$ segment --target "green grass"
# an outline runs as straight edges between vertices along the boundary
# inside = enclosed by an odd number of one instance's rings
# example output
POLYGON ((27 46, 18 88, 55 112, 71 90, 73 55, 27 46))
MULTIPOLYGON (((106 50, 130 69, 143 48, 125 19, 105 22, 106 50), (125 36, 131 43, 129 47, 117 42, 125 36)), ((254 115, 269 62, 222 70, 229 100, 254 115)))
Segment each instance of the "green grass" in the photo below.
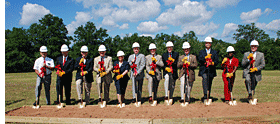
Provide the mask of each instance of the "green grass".
MULTIPOLYGON (((35 95, 36 75, 33 71, 28 73, 5 73, 5 111, 6 111, 20 107, 24 105, 32 105, 35 100, 35 95)), ((256 96, 260 102, 280 102, 280 71, 262 71, 262 81, 258 83, 256 90, 256 96)), ((233 95, 237 102, 244 102, 248 95, 245 87, 244 80, 242 77, 242 70, 238 70, 236 76, 235 82, 233 90, 233 95)), ((215 102, 222 102, 221 98, 224 98, 224 84, 221 76, 222 70, 217 70, 217 77, 215 77, 212 86, 212 92, 211 94, 214 98, 215 102)), ((196 80, 194 83, 191 95, 195 102, 192 104, 200 104, 200 99, 203 95, 202 84, 202 78, 197 76, 198 74, 198 70, 196 70, 196 80)), ((56 75, 55 73, 52 74, 51 91, 51 104, 56 100, 56 75)), ((95 98, 89 102, 92 104, 96 104, 96 100, 98 97, 96 85, 95 81, 92 86, 91 93, 91 99, 95 98)), ((73 77, 71 93, 71 99, 75 100, 77 97, 75 78, 76 72, 74 72, 73 77)), ((110 88, 110 99, 114 101, 117 99, 115 86, 113 81, 110 88)), ((180 99, 180 83, 177 79, 174 95, 176 99, 180 99)), ((164 80, 161 80, 158 91, 158 97, 164 97, 164 88, 163 84, 164 80)), ((130 80, 127 88, 126 95, 126 99, 132 99, 132 94, 131 89, 132 85, 130 80)), ((142 97, 148 97, 147 81, 145 78, 143 86, 143 93, 142 97)), ((40 103, 42 105, 46 105, 46 100, 45 98, 44 85, 41 92, 40 103)), ((147 100, 144 104, 148 104, 147 100)), ((163 102, 158 103, 163 105, 163 102)), ((175 104, 179 102, 176 100, 175 104)), ((72 103, 76 103, 73 100, 72 103)))

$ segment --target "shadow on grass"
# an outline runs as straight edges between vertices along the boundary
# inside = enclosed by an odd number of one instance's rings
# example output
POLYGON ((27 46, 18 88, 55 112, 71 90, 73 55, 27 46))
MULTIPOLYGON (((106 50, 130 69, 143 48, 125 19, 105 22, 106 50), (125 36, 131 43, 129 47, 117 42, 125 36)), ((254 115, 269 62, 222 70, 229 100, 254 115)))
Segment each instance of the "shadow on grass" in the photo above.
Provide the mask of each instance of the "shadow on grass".
POLYGON ((26 99, 19 99, 21 100, 17 100, 13 101, 14 100, 9 101, 5 101, 5 105, 9 105, 17 103, 22 101, 26 99))

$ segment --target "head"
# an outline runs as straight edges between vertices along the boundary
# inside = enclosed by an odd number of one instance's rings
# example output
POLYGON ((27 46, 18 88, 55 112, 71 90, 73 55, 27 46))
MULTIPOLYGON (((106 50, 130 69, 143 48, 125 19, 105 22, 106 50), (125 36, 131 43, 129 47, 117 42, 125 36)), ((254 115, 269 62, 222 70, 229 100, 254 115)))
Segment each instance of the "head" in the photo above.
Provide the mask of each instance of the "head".
POLYGON ((233 56, 235 51, 234 47, 230 46, 227 48, 228 57, 227 55, 227 57, 231 59, 233 56))
POLYGON ((166 44, 167 51, 170 53, 172 52, 174 46, 173 43, 174 42, 168 41, 166 44))
POLYGON ((106 52, 106 47, 104 45, 100 45, 98 49, 99 53, 101 57, 104 57, 106 52))
POLYGON ((40 54, 43 58, 47 57, 47 52, 40 52, 40 54))
POLYGON ((47 55, 47 51, 48 51, 46 46, 41 46, 40 49, 40 55, 45 58, 47 55))
POLYGON ((103 57, 105 56, 106 51, 99 51, 100 56, 103 57))
POLYGON ((187 48, 183 49, 184 52, 187 56, 190 52, 190 48, 187 48))
POLYGON ((86 58, 88 53, 89 52, 86 52, 82 51, 81 54, 83 58, 86 58))
POLYGON ((251 45, 251 50, 252 52, 256 52, 258 48, 259 44, 258 41, 254 40, 252 42, 251 40, 250 47, 251 45))
POLYGON ((120 62, 123 62, 124 56, 119 56, 118 59, 120 62))
POLYGON ((205 41, 205 45, 206 49, 210 49, 211 47, 212 42, 212 38, 210 37, 206 37, 204 41, 205 41))
POLYGON ((68 50, 69 50, 67 45, 65 44, 64 43, 61 47, 61 52, 63 56, 67 57, 68 55, 68 50))
POLYGON ((66 52, 61 52, 64 57, 67 57, 68 55, 68 51, 64 51, 66 52))
POLYGON ((139 47, 134 47, 133 50, 134 54, 138 54, 140 50, 139 47))
POLYGON ((118 60, 121 62, 123 62, 124 56, 125 55, 123 51, 118 51, 117 54, 118 60))
POLYGON ((228 52, 228 58, 232 58, 234 56, 234 52, 228 52))
POLYGON ((191 47, 189 43, 188 42, 184 42, 182 48, 185 54, 188 55, 190 52, 190 47, 191 47))
POLYGON ((153 55, 157 54, 156 53, 156 49, 150 49, 150 53, 153 55))
POLYGON ((86 58, 88 53, 88 47, 86 46, 82 46, 80 52, 81 50, 81 54, 83 58, 86 58))
POLYGON ((170 54, 173 50, 173 47, 167 47, 167 50, 170 54))
POLYGON ((153 43, 152 42, 149 46, 150 53, 153 55, 157 54, 156 53, 156 45, 153 43))

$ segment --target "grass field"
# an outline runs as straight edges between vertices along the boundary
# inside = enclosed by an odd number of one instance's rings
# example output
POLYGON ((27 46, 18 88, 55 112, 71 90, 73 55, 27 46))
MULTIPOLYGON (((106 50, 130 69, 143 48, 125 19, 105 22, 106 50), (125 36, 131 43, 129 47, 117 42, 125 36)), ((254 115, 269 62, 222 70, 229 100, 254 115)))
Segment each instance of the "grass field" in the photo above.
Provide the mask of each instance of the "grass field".
MULTIPOLYGON (((36 75, 33 71, 28 73, 5 73, 5 111, 6 111, 20 107, 24 105, 32 105, 35 100, 35 93, 36 75)), ((262 71, 262 81, 258 83, 256 90, 256 96, 260 102, 280 102, 280 71, 262 71)), ((233 95, 237 102, 245 102, 248 95, 246 89, 244 82, 244 79, 242 79, 242 70, 238 70, 236 76, 235 83, 233 89, 233 95)), ((224 97, 223 88, 224 84, 223 83, 221 74, 223 70, 217 70, 217 77, 215 77, 212 86, 212 91, 211 95, 215 102, 221 102, 224 97)), ((193 105, 194 104, 200 104, 200 99, 203 95, 202 84, 202 78, 197 76, 198 74, 198 70, 196 70, 196 80, 194 83, 191 95, 194 101, 193 105)), ((51 91, 51 103, 55 103, 53 102, 56 101, 56 75, 55 73, 52 74, 51 91)), ((75 71, 73 75, 71 94, 72 103, 74 104, 77 97, 76 87, 75 80, 75 71)), ((91 104, 96 104, 98 96, 96 88, 96 82, 94 82, 92 86, 91 93, 91 104)), ((178 100, 180 97, 180 83, 177 79, 174 95, 175 99, 175 104, 179 102, 178 100)), ((110 86, 110 97, 111 101, 116 101, 117 97, 114 82, 110 86)), ((145 78, 143 86, 143 95, 145 103, 143 104, 148 104, 147 100, 148 94, 147 84, 147 80, 145 78)), ((132 99, 132 94, 131 89, 132 85, 130 80, 127 88, 126 95, 126 99, 132 99)), ((160 80, 158 97, 164 97, 164 88, 163 84, 164 80, 160 80)), ((40 102, 41 105, 46 105, 46 101, 45 96, 44 87, 42 87, 40 102)), ((161 101, 160 104, 164 104, 161 101)))

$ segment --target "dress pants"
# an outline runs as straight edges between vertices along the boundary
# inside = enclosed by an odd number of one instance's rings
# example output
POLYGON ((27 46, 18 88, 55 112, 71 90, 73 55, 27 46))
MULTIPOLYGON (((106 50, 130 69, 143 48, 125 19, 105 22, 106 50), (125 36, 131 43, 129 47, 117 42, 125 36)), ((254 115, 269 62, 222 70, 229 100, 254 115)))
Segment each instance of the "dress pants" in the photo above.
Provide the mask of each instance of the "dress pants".
POLYGON ((39 104, 39 99, 42 87, 43 82, 44 84, 46 99, 47 106, 48 105, 50 105, 50 92, 51 78, 51 74, 48 75, 44 76, 44 78, 42 78, 37 75, 36 84, 35 93, 35 97, 38 98, 38 102, 39 104))
POLYGON ((169 88, 169 76, 167 73, 164 77, 165 79, 164 85, 165 91, 165 96, 168 97, 168 88, 169 90, 170 88, 170 90, 169 98, 172 98, 175 87, 175 83, 176 81, 175 79, 173 82, 172 81, 170 86, 172 87, 169 88))
POLYGON ((193 80, 192 82, 190 81, 188 81, 188 84, 185 80, 185 74, 183 74, 183 75, 180 79, 181 83, 180 87, 181 93, 181 99, 183 100, 185 96, 184 97, 184 92, 186 92, 186 101, 189 101, 190 99, 190 95, 193 84, 193 80), (186 87, 187 85, 187 89, 186 87))
POLYGON ((88 83, 86 80, 85 82, 81 79, 77 79, 79 80, 76 80, 76 87, 79 101, 81 98, 82 100, 83 88, 83 83, 85 83, 84 85, 85 93, 85 100, 84 101, 88 104, 89 103, 90 95, 90 94, 92 83, 88 83))

